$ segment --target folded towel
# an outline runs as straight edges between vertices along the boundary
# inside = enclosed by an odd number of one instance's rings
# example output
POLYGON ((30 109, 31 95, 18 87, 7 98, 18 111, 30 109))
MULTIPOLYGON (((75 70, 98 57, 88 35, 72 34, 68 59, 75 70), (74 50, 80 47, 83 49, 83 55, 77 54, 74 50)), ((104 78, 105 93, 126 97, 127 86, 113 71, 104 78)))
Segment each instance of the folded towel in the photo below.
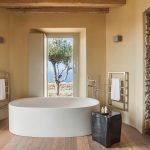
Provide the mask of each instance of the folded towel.
POLYGON ((111 99, 116 101, 120 101, 120 79, 118 78, 112 78, 111 91, 111 99))
POLYGON ((6 99, 5 86, 5 79, 0 79, 0 100, 2 100, 6 99))

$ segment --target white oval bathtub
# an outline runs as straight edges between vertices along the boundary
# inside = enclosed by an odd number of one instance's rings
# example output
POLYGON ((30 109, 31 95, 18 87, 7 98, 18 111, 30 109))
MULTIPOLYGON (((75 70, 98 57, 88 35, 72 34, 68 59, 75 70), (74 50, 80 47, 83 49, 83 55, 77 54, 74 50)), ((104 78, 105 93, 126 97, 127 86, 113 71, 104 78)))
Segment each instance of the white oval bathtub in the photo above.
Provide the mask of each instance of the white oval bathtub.
POLYGON ((10 132, 14 134, 23 136, 40 137, 69 137, 82 136, 91 134, 91 111, 99 107, 99 101, 89 98, 64 97, 51 97, 47 98, 30 98, 20 99, 13 101, 9 103, 9 128, 10 132))

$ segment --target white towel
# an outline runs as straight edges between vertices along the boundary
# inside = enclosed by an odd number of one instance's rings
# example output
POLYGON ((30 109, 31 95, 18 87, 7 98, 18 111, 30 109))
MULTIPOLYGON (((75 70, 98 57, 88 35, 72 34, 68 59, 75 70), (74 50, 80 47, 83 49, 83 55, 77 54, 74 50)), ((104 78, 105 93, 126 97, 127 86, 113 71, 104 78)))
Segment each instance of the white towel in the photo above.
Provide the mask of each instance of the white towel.
POLYGON ((120 79, 118 78, 112 78, 111 91, 111 99, 116 101, 120 101, 120 79))
POLYGON ((2 100, 6 99, 5 86, 5 79, 0 79, 0 100, 2 100))

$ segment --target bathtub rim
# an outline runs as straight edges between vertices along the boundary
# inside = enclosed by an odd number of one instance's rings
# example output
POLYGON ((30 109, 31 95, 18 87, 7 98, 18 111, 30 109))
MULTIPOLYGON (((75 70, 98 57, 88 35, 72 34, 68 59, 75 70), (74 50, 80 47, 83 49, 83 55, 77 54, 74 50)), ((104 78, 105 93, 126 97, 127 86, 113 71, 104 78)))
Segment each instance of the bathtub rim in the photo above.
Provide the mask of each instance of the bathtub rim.
POLYGON ((45 106, 40 107, 36 106, 21 106, 13 105, 13 102, 17 102, 18 100, 18 102, 22 100, 29 99, 27 100, 32 99, 39 98, 37 99, 44 98, 42 99, 47 98, 56 98, 58 97, 54 97, 55 96, 51 97, 32 97, 28 98, 30 97, 26 98, 21 98, 13 100, 10 102, 9 101, 9 105, 7 106, 12 107, 23 109, 60 109, 58 110, 62 109, 60 110, 65 109, 76 109, 91 108, 97 106, 101 105, 100 104, 100 101, 96 99, 92 98, 88 98, 76 97, 64 97, 62 96, 58 98, 77 98, 78 98, 82 100, 82 99, 86 100, 86 99, 90 100, 95 101, 95 104, 90 106, 86 106, 72 107, 58 107, 60 106, 56 107, 45 107, 47 106, 43 107, 45 106))

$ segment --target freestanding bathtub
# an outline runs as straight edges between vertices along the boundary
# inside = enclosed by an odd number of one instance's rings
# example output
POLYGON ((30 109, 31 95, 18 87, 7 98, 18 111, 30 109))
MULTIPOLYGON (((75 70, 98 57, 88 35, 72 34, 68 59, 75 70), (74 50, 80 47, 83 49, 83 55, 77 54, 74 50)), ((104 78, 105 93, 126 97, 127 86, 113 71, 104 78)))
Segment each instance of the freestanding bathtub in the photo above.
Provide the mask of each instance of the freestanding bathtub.
POLYGON ((14 134, 23 136, 40 137, 69 137, 82 136, 91 134, 91 111, 98 108, 99 106, 99 101, 89 98, 66 97, 55 97, 43 98, 37 97, 39 98, 30 98, 20 99, 13 101, 9 103, 9 128, 10 132, 14 134))

